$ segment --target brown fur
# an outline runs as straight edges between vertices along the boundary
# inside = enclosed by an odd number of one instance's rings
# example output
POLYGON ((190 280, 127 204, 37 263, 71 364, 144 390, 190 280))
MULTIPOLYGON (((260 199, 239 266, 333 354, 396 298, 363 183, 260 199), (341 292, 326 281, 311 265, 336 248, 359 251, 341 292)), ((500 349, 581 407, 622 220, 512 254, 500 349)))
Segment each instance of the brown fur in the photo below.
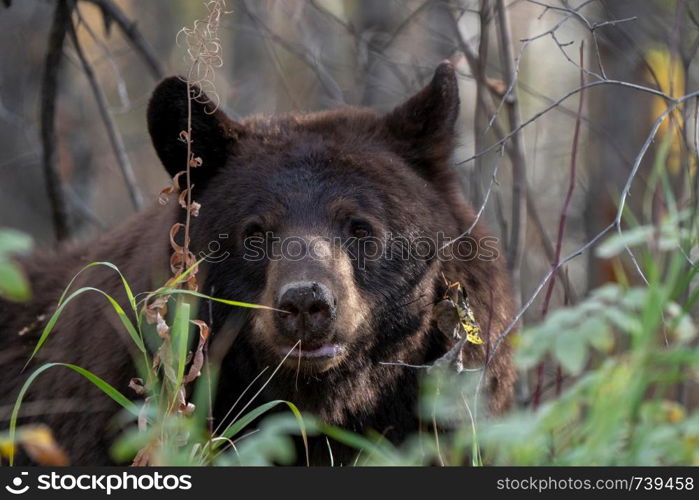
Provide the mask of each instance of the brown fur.
MULTIPOLYGON (((192 122, 195 154, 203 158, 204 166, 193 171, 194 198, 202 204, 201 214, 192 223, 192 246, 202 252, 216 239, 230 256, 221 263, 207 264, 201 274, 202 291, 219 297, 274 305, 274 289, 294 271, 282 262, 249 262, 242 259, 241 240, 249 224, 262 225, 280 235, 304 235, 311 239, 341 232, 347 214, 361 215, 378 235, 394 234, 436 238, 438 231, 454 238, 472 225, 475 214, 462 198, 448 163, 454 145, 454 127, 460 102, 453 67, 444 62, 427 88, 383 118, 368 109, 345 108, 314 114, 251 118, 238 124, 219 112, 208 114, 206 106, 194 102, 192 122)), ((503 259, 461 261, 376 261, 359 270, 346 254, 324 259, 322 268, 339 296, 336 338, 346 343, 349 354, 327 368, 296 371, 285 366, 254 403, 284 398, 330 422, 360 433, 373 429, 398 442, 418 428, 415 413, 419 371, 380 362, 431 363, 449 349, 453 342, 436 329, 430 309, 445 291, 442 274, 466 287, 476 316, 485 331, 486 345, 465 348, 466 364, 483 364, 487 349, 512 318, 512 304, 503 259)), ((3 406, 11 403, 27 374, 19 373, 42 328, 18 337, 20 329, 52 310, 64 286, 83 265, 97 260, 117 264, 136 293, 156 288, 168 277, 168 229, 183 213, 173 201, 166 207, 156 206, 95 241, 49 255, 35 255, 23 262, 35 290, 35 298, 24 306, 0 302, 0 346, 4 375, 0 388, 3 406)), ((74 363, 94 371, 127 395, 129 379, 136 375, 131 362, 133 347, 116 316, 102 296, 92 292, 67 307, 34 367, 48 360, 74 363)), ((75 463, 109 463, 110 419, 118 409, 76 375, 55 367, 37 380, 27 399, 40 405, 37 418, 50 424, 75 463), (80 403, 68 411, 59 404, 66 400, 80 403)), ((240 310, 216 304, 201 304, 200 317, 213 324, 213 355, 223 359, 215 412, 220 418, 262 368, 279 362, 271 312, 240 310)), ((158 154, 171 175, 182 169, 187 149, 176 138, 185 127, 186 87, 179 79, 167 79, 157 88, 149 108, 149 128, 158 154)), ((509 344, 503 343, 486 373, 490 409, 497 414, 510 404, 514 378, 509 344)), ((97 268, 87 271, 76 286, 91 286, 104 290, 126 305, 119 278, 111 271, 97 268)), ((477 240, 488 234, 479 222, 470 235, 477 240)))

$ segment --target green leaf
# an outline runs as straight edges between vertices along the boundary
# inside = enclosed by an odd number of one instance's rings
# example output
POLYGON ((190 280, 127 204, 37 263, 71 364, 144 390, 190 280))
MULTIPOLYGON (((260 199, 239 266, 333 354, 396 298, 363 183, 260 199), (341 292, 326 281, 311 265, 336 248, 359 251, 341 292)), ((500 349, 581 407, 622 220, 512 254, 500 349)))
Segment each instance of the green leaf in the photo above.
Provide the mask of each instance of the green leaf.
POLYGON ((601 352, 608 352, 614 347, 614 338, 609 327, 602 318, 597 317, 590 318, 582 324, 578 333, 589 342, 588 343, 601 352))
POLYGON ((518 367, 525 370, 536 366, 546 354, 550 346, 545 330, 537 327, 532 329, 523 331, 519 336, 520 342, 519 348, 515 351, 515 361, 518 367))
POLYGON ((626 247, 632 247, 644 244, 650 241, 655 230, 652 226, 640 226, 631 229, 625 230, 622 234, 616 233, 608 238, 597 248, 596 253, 598 257, 607 259, 616 256, 625 251, 626 247))
POLYGON ((32 247, 32 239, 27 235, 18 231, 7 229, 0 230, 0 259, 11 254, 27 253, 32 247))
POLYGON ((31 289, 28 281, 17 265, 9 261, 0 260, 0 296, 12 301, 19 302, 27 301, 31 296, 31 289))
MULTIPOLYGON (((30 375, 24 383, 15 402, 12 412, 10 422, 9 435, 11 444, 15 442, 15 437, 17 421, 21 404, 26 393, 31 385, 40 374, 53 367, 58 366, 62 366, 70 369, 83 376, 113 400, 135 416, 138 416, 138 407, 111 385, 100 377, 85 369, 76 365, 65 363, 48 363, 41 366, 30 375)), ((15 446, 12 446, 9 461, 12 466, 14 463, 14 452, 15 446)))
POLYGON ((697 333, 695 324, 690 314, 685 313, 679 305, 671 301, 666 307, 668 315, 672 318, 673 329, 675 336, 680 343, 688 343, 695 338, 697 333))
POLYGON ((587 346, 584 338, 580 331, 572 330, 573 331, 562 332, 555 338, 553 348, 553 354, 561 365, 563 369, 573 375, 577 375, 581 373, 584 367, 587 356, 587 346))

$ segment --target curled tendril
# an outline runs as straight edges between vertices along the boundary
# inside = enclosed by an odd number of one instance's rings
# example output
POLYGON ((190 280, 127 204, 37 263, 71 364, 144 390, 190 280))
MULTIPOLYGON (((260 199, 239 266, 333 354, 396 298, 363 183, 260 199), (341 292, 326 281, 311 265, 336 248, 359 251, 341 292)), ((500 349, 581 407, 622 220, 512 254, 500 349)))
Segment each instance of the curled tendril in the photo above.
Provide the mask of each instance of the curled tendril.
POLYGON ((219 36, 220 21, 223 14, 227 14, 225 0, 209 0, 203 3, 207 10, 207 15, 201 19, 195 21, 192 27, 183 27, 178 33, 176 39, 177 45, 186 48, 186 58, 191 67, 186 78, 192 86, 193 91, 192 99, 202 104, 213 104, 205 112, 212 113, 216 111, 220 103, 220 99, 214 85, 215 69, 223 66, 222 49, 219 36))

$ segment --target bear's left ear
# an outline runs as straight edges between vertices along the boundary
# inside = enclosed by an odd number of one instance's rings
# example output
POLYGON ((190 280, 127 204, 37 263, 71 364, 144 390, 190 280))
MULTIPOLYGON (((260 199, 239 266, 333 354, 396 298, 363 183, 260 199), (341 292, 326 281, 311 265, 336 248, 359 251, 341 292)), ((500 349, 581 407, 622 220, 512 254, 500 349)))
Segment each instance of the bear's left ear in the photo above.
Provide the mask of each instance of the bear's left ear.
POLYGON ((224 165, 244 131, 243 126, 227 117, 225 113, 216 107, 198 87, 190 85, 190 95, 188 99, 186 79, 176 76, 165 79, 156 87, 149 102, 147 114, 148 127, 155 150, 168 173, 173 177, 179 172, 185 170, 187 165, 187 142, 181 134, 188 129, 189 107, 191 103, 191 145, 194 156, 202 159, 202 166, 190 169, 192 183, 201 185, 217 170, 224 165))
POLYGON ((430 83, 419 92, 384 117, 384 123, 390 139, 399 148, 397 152, 416 168, 423 177, 433 179, 435 175, 434 169, 443 169, 453 151, 455 139, 455 123, 458 116, 460 103, 457 80, 454 67, 449 61, 444 61, 438 66, 430 83))

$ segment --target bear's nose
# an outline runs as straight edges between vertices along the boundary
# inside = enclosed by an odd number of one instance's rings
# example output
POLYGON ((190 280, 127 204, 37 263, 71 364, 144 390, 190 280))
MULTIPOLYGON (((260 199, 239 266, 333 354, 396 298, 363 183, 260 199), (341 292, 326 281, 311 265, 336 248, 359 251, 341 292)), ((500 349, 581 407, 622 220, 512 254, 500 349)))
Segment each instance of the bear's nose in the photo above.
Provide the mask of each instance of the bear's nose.
POLYGON ((282 287, 279 294, 278 308, 286 312, 277 314, 278 323, 282 334, 294 340, 319 340, 330 332, 330 328, 335 317, 336 303, 334 296, 327 286, 317 282, 293 282, 282 287))

